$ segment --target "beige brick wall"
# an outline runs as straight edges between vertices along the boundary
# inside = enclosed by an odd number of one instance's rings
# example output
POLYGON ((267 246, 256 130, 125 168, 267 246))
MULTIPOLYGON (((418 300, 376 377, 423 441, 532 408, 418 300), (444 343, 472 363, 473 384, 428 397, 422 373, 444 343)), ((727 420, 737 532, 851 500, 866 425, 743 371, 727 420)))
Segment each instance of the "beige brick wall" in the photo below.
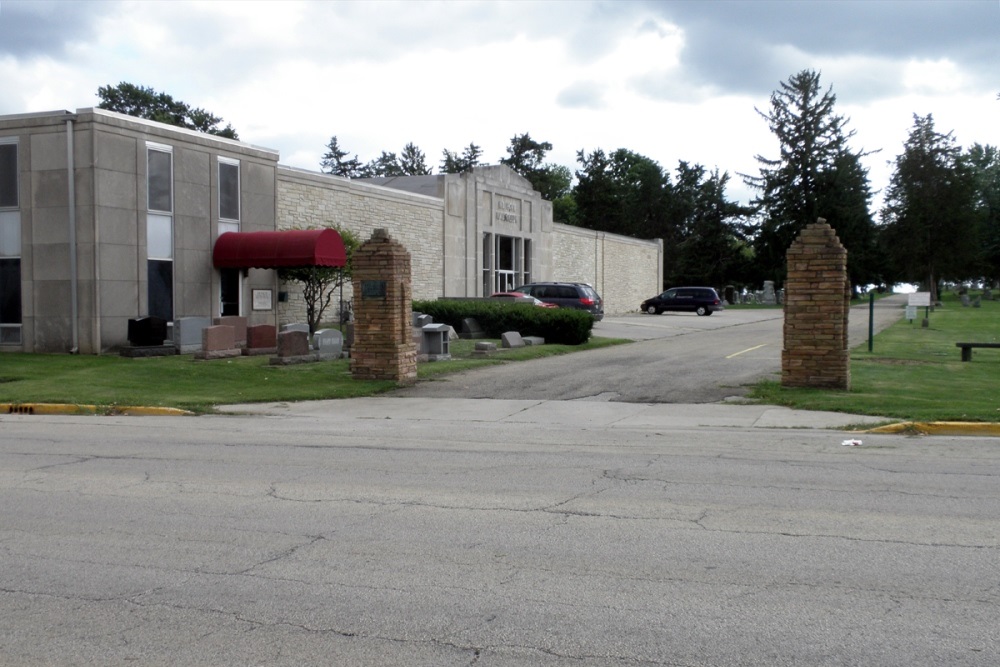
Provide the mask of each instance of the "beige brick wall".
MULTIPOLYGON (((352 230, 362 243, 370 238, 375 229, 384 229, 410 253, 413 279, 412 294, 414 299, 435 299, 443 294, 444 258, 443 246, 444 200, 348 180, 328 175, 279 166, 277 177, 277 229, 335 227, 352 230)), ((288 293, 288 302, 278 303, 278 321, 282 323, 305 320, 305 308, 300 289, 295 283, 286 283, 280 288, 288 293)), ((325 321, 334 321, 338 314, 339 291, 324 317, 325 321)), ((352 287, 348 283, 344 289, 344 300, 352 299, 352 287)))
POLYGON ((618 235, 559 224, 554 224, 553 271, 550 280, 583 282, 593 285, 603 297, 606 316, 638 311, 641 301, 660 292, 662 288, 663 246, 660 240, 640 240, 618 235))

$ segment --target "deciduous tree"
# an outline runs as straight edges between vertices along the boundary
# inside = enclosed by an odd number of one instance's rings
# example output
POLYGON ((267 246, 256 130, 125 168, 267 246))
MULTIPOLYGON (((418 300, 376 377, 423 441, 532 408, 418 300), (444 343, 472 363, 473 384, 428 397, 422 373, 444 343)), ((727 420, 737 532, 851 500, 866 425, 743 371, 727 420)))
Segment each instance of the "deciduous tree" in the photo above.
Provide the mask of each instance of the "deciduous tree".
POLYGON ((278 273, 280 280, 298 282, 302 288, 310 334, 315 333, 332 302, 338 288, 342 288, 351 275, 352 269, 351 263, 354 252, 360 244, 358 236, 349 229, 336 228, 343 242, 347 257, 347 264, 343 267, 310 266, 300 267, 288 267, 279 269, 278 273))
POLYGON ((138 86, 127 82, 122 82, 115 86, 103 86, 98 89, 98 95, 101 100, 99 108, 232 139, 239 139, 236 132, 229 123, 223 128, 218 127, 222 122, 221 118, 201 108, 193 108, 165 93, 158 92, 149 87, 138 86))

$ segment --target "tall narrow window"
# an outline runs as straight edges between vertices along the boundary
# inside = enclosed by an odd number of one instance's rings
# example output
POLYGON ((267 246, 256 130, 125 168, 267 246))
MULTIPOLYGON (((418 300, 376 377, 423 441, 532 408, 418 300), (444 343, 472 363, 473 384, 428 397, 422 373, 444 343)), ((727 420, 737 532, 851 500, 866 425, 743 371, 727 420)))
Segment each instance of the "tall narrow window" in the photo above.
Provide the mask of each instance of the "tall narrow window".
MULTIPOLYGON (((220 235, 227 232, 239 232, 241 215, 240 198, 240 161, 218 157, 218 218, 218 231, 220 235)), ((226 268, 219 271, 220 278, 219 287, 219 314, 224 316, 241 314, 242 277, 239 269, 226 268)))
POLYGON ((240 201, 240 165, 238 161, 220 157, 218 161, 219 187, 219 217, 220 225, 219 230, 220 234, 226 231, 239 231, 241 218, 240 201))
POLYGON ((169 321, 173 319, 173 195, 172 147, 147 143, 147 190, 148 194, 147 239, 148 315, 169 321))
POLYGON ((16 139, 0 138, 0 344, 21 344, 22 311, 21 292, 21 224, 18 189, 18 146, 16 139))

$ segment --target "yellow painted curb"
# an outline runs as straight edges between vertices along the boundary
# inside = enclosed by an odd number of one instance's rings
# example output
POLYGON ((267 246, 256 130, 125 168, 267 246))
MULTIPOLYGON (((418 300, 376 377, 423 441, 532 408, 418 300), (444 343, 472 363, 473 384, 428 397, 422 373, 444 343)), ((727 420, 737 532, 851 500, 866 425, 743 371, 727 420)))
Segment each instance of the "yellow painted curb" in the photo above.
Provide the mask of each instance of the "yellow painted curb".
POLYGON ((107 406, 64 404, 30 403, 0 403, 0 414, 43 415, 78 415, 93 414, 107 416, 119 415, 132 416, 185 416, 194 415, 193 412, 175 408, 161 407, 121 406, 107 406))
POLYGON ((929 435, 972 435, 1000 437, 1000 423, 970 422, 902 422, 878 427, 864 431, 868 433, 909 433, 929 435))

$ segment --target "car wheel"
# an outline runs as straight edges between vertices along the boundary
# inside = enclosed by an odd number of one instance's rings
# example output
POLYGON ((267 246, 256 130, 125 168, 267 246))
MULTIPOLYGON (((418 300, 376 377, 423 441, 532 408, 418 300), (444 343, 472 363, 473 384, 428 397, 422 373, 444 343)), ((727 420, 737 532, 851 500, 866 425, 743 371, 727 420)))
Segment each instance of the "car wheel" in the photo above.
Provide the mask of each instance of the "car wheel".
POLYGON ((646 312, 649 314, 659 314, 659 312, 655 306, 650 305, 646 308, 646 312))
POLYGON ((714 311, 710 310, 709 309, 706 313, 707 316, 711 316, 712 315, 714 311))
POLYGON ((703 306, 699 306, 696 311, 697 315, 702 316, 704 316, 710 314, 710 312, 707 307, 703 306))

